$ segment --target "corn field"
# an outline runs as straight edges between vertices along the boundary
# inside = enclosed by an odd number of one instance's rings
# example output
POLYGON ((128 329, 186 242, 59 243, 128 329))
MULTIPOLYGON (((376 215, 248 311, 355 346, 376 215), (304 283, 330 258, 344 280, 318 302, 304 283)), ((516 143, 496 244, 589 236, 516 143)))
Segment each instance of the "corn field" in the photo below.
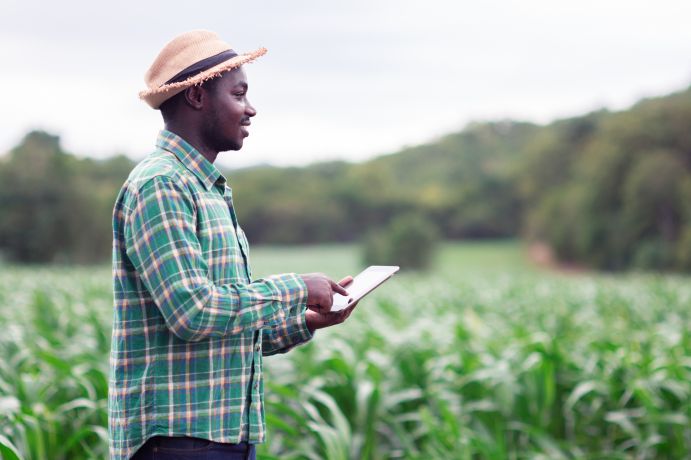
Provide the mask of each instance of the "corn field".
MULTIPOLYGON (((362 303, 345 324, 317 333, 313 343, 265 360, 268 442, 259 449, 260 459, 676 459, 691 458, 691 277, 652 275, 561 275, 538 271, 521 262, 516 244, 445 246, 435 270, 428 274, 403 273, 362 303)), ((107 457, 107 379, 112 300, 109 268, 0 268, 0 452, 3 459, 82 459, 107 457)), ((279 271, 323 271, 335 277, 359 271, 354 247, 322 247, 305 249, 261 249, 252 255, 258 275, 279 271)))

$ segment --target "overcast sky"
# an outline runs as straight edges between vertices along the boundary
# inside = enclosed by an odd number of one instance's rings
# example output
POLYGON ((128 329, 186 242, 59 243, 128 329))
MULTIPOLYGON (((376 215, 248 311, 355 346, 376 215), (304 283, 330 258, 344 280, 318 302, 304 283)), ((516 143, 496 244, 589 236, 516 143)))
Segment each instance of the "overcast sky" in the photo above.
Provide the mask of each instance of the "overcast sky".
POLYGON ((621 110, 642 97, 660 95, 688 87, 691 83, 691 0, 538 0, 428 1, 396 0, 303 1, 299 0, 178 2, 144 1, 95 2, 87 1, 34 2, 27 0, 2 0, 0 19, 0 82, 2 86, 0 153, 11 149, 29 129, 41 128, 61 135, 64 147, 75 154, 102 157, 121 151, 138 160, 150 151, 161 126, 160 114, 138 99, 145 71, 166 42, 183 31, 202 28, 216 31, 240 53, 265 45, 270 53, 246 68, 250 85, 249 98, 258 111, 244 149, 219 156, 224 167, 236 167, 259 163, 303 164, 326 159, 359 160, 432 139, 462 128, 468 121, 511 118, 543 122, 604 107, 621 110))

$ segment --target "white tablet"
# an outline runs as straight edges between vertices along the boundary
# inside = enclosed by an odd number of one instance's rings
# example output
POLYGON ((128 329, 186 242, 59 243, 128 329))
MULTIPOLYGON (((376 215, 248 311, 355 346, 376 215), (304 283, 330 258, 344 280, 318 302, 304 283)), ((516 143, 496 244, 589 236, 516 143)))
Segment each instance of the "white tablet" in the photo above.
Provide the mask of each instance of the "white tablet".
POLYGON ((334 294, 333 304, 331 311, 339 311, 348 307, 353 303, 361 299, 391 277, 395 273, 399 270, 399 266, 370 266, 356 276, 351 284, 345 287, 348 292, 349 296, 345 296, 338 294, 334 294))

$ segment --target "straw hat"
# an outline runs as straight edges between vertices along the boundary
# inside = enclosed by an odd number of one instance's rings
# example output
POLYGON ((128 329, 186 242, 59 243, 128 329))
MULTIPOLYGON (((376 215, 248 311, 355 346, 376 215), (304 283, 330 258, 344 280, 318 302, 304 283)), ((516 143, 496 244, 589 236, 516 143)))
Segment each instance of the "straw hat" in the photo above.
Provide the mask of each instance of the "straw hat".
POLYGON ((158 109, 163 102, 189 87, 219 76, 224 72, 233 69, 250 62, 263 55, 267 52, 266 48, 260 48, 252 52, 238 55, 226 42, 222 41, 216 33, 204 30, 195 30, 181 34, 168 43, 161 51, 145 75, 146 90, 140 92, 139 97, 145 101, 154 109, 158 109))

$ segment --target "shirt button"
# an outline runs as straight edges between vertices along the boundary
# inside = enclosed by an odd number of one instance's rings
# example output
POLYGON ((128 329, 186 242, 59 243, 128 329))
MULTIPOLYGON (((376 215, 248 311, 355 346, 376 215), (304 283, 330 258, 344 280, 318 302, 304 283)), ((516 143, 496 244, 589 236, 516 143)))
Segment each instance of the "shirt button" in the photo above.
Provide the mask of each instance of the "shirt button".
POLYGON ((258 353, 261 349, 261 345, 259 343, 255 346, 255 349, 258 353))

